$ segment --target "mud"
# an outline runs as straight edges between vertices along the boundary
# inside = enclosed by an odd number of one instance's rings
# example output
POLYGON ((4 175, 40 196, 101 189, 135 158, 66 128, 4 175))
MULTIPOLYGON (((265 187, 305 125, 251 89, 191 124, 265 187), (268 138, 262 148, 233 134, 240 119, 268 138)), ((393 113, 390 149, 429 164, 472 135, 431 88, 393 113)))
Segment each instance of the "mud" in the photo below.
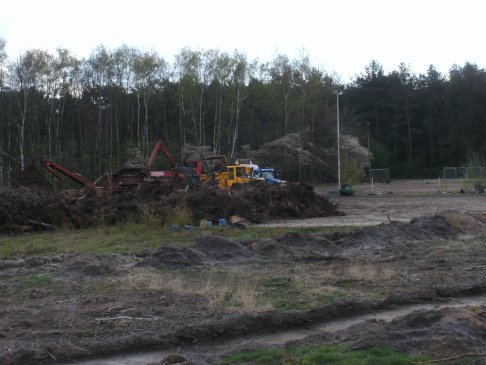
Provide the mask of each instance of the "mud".
POLYGON ((480 301, 460 308, 425 307, 383 318, 378 313, 420 303, 442 303, 446 299, 486 293, 486 248, 481 237, 485 233, 486 215, 481 212, 437 211, 433 214, 416 218, 409 222, 386 221, 383 225, 362 228, 348 233, 323 234, 298 232, 270 238, 248 241, 234 241, 216 236, 205 236, 183 245, 163 245, 153 251, 145 251, 132 254, 65 254, 53 256, 30 256, 17 260, 0 260, 0 364, 42 364, 77 362, 81 359, 97 359, 102 356, 158 349, 165 351, 159 358, 146 358, 145 363, 184 360, 165 357, 181 348, 180 356, 195 363, 217 363, 222 353, 242 349, 236 346, 228 348, 229 340, 255 342, 255 346, 339 343, 351 343, 353 348, 390 347, 409 353, 420 351, 439 357, 480 350, 484 343, 484 321, 486 310, 480 301), (256 303, 250 308, 232 301, 238 292, 237 282, 256 286, 253 294, 258 301, 265 289, 274 306, 260 307, 256 303), (280 341, 252 336, 285 333, 280 341), (344 326, 342 321, 361 315, 369 315, 344 326), (323 322, 336 324, 331 331, 319 327, 323 322), (288 308, 279 304, 281 296, 293 305, 288 308), (304 332, 318 325, 317 333, 304 332), (223 345, 223 352, 214 350, 223 345), (298 332, 304 336, 291 337, 298 332))

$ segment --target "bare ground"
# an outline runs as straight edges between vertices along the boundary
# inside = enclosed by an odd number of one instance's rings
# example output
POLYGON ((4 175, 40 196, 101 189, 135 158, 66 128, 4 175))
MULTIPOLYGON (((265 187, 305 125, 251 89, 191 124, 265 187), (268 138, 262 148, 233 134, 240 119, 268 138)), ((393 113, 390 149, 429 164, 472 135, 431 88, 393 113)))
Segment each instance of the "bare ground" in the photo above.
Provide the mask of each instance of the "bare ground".
MULTIPOLYGON (((101 363, 100 356, 158 349, 170 352, 179 350, 192 363, 217 363, 222 353, 211 350, 233 338, 233 346, 225 345, 225 352, 238 350, 238 339, 249 339, 258 334, 302 329, 319 325, 323 330, 300 339, 298 343, 318 344, 347 342, 359 350, 381 345, 409 353, 426 353, 440 358, 481 351, 486 347, 485 330, 486 307, 480 301, 455 308, 432 308, 401 313, 386 320, 368 317, 345 328, 326 332, 326 323, 363 314, 368 314, 416 303, 441 303, 448 300, 486 293, 486 248, 483 237, 486 231, 486 198, 481 195, 467 195, 421 192, 416 195, 401 196, 397 193, 372 195, 358 192, 354 197, 334 197, 350 221, 354 217, 383 224, 364 228, 348 233, 321 234, 297 233, 249 242, 232 241, 216 236, 203 236, 188 246, 164 245, 152 252, 101 255, 85 254, 66 254, 48 257, 31 256, 19 260, 0 260, 0 364, 46 364, 96 358, 95 363, 101 363)), ((254 347, 268 346, 271 342, 255 342, 254 347)))

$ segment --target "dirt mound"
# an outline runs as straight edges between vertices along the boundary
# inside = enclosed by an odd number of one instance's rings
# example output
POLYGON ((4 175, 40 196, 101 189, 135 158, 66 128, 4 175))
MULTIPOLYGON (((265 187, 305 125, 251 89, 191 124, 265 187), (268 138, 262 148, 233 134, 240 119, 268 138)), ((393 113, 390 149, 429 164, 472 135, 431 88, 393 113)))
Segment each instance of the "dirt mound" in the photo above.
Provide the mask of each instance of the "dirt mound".
POLYGON ((367 328, 362 333, 360 327, 351 328, 345 332, 351 337, 358 333, 361 338, 353 344, 353 349, 369 349, 375 347, 389 347, 401 352, 412 354, 431 354, 443 358, 460 354, 473 353, 482 353, 486 347, 486 338, 484 334, 486 330, 486 306, 481 306, 473 311, 468 308, 446 308, 439 310, 418 311, 395 319, 388 323, 381 321, 370 321, 362 325, 367 328))
POLYGON ((250 248, 258 255, 274 259, 279 258, 283 258, 291 256, 291 251, 285 246, 280 244, 273 239, 269 238, 264 238, 266 239, 262 239, 252 242, 250 248))
POLYGON ((192 364, 192 362, 184 357, 178 354, 170 354, 160 361, 161 362, 155 363, 150 363, 146 365, 188 365, 192 364))
POLYGON ((454 236, 458 233, 457 229, 450 225, 444 216, 421 216, 423 217, 414 218, 408 223, 404 223, 393 221, 389 223, 376 226, 366 227, 342 236, 339 240, 342 248, 358 247, 363 249, 372 248, 381 248, 390 245, 406 242, 439 239, 446 239, 454 236))
POLYGON ((194 222, 198 222, 202 219, 215 221, 232 216, 240 216, 251 222, 259 222, 274 218, 326 216, 339 214, 335 205, 326 198, 315 194, 311 185, 303 184, 289 184, 285 186, 274 186, 262 183, 246 184, 228 191, 207 188, 182 194, 171 182, 155 184, 146 184, 143 188, 131 191, 97 196, 91 191, 68 191, 56 193, 40 189, 24 187, 0 190, 0 231, 26 231, 52 229, 59 227, 85 228, 99 224, 114 224, 128 220, 137 220, 147 212, 160 218, 162 224, 170 209, 177 206, 188 207, 192 212, 194 222))
POLYGON ((195 241, 194 248, 203 253, 207 258, 218 261, 236 261, 248 258, 248 257, 253 256, 251 250, 239 242, 229 240, 221 237, 211 235, 207 235, 199 238, 195 241))
POLYGON ((147 257, 146 256, 139 265, 143 266, 147 266, 159 267, 164 266, 172 268, 180 268, 194 266, 200 266, 204 264, 203 256, 196 251, 188 248, 179 248, 175 247, 161 246, 147 257))
POLYGON ((446 211, 441 213, 441 216, 445 217, 448 224, 461 232, 466 235, 473 236, 480 235, 486 233, 486 213, 482 212, 473 212, 463 213, 456 211, 446 211))
POLYGON ((84 253, 78 253, 80 254, 68 255, 66 256, 62 265, 58 271, 62 278, 73 279, 78 279, 88 277, 96 277, 100 276, 113 275, 117 273, 121 270, 120 265, 122 262, 124 257, 121 255, 96 255, 84 253))
POLYGON ((258 182, 240 185, 229 191, 222 191, 218 189, 203 189, 187 197, 187 204, 192 210, 196 219, 210 219, 216 221, 220 218, 227 218, 233 215, 238 215, 252 222, 257 223, 276 218, 320 217, 340 214, 335 204, 331 202, 325 197, 316 194, 312 186, 308 184, 288 184, 284 186, 277 186, 258 182))
POLYGON ((331 259, 335 257, 336 253, 340 251, 339 247, 335 245, 328 235, 323 235, 308 233, 291 232, 275 239, 275 243, 281 247, 283 247, 293 259, 302 260, 320 260, 331 259))

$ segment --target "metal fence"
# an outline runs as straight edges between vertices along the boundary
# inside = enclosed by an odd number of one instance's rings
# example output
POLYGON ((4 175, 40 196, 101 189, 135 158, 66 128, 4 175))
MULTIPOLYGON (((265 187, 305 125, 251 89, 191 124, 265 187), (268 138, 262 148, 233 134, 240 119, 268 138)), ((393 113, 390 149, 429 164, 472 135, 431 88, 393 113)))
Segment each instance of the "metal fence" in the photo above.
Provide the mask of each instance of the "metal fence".
POLYGON ((443 167, 443 179, 469 179, 486 178, 486 167, 443 167))

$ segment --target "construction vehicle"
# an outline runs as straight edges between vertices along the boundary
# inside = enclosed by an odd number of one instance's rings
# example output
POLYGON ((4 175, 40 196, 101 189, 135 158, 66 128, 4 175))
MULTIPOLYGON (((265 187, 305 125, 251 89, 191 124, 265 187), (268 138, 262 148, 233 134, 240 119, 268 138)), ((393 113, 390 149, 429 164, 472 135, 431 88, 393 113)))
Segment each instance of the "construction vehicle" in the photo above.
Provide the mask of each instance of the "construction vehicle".
POLYGON ((93 191, 98 195, 102 194, 100 188, 86 178, 77 173, 71 171, 63 166, 44 157, 40 157, 39 161, 42 166, 53 175, 62 182, 66 182, 66 177, 83 186, 93 191))
POLYGON ((198 172, 202 185, 217 186, 222 189, 235 186, 235 185, 248 183, 254 181, 263 181, 275 185, 280 185, 285 182, 275 177, 273 168, 261 168, 248 159, 240 159, 236 160, 234 165, 228 165, 227 160, 225 156, 210 156, 205 157, 200 160, 192 160, 187 162, 198 172))
POLYGON ((207 156, 197 160, 190 160, 186 162, 187 166, 195 170, 199 177, 202 185, 209 186, 216 186, 222 189, 234 186, 236 184, 241 184, 251 182, 251 168, 244 165, 229 165, 226 156, 222 155, 216 156, 207 156))
POLYGON ((226 171, 220 174, 220 178, 218 181, 218 186, 222 189, 229 187, 234 187, 235 185, 248 183, 256 180, 251 176, 252 172, 252 168, 247 166, 241 165, 231 165, 226 167, 226 171))
POLYGON ((285 184, 285 181, 275 177, 275 170, 272 168, 261 168, 252 161, 248 159, 240 159, 236 160, 235 164, 247 167, 251 177, 256 180, 263 181, 270 184, 275 185, 281 185, 285 184))
POLYGON ((183 166, 178 165, 160 138, 155 144, 148 159, 146 168, 125 168, 111 174, 111 181, 110 185, 113 192, 122 191, 129 191, 143 186, 149 184, 154 184, 169 181, 179 186, 184 189, 197 188, 200 184, 200 180, 199 176, 201 172, 200 162, 195 160, 194 163, 183 166), (163 153, 169 162, 170 169, 162 170, 154 170, 153 165, 156 157, 159 150, 163 153), (196 166, 199 166, 197 172, 196 166))
POLYGON ((282 180, 275 176, 275 172, 273 168, 259 168, 255 170, 253 170, 253 175, 251 176, 258 180, 261 180, 272 185, 285 185, 287 181, 283 180, 282 180))
POLYGON ((226 156, 222 155, 218 155, 216 156, 207 156, 200 159, 194 160, 190 160, 186 161, 185 166, 193 169, 199 177, 201 184, 206 185, 216 185, 218 180, 218 174, 220 179, 223 177, 219 175, 226 170, 228 163, 226 156))
POLYGON ((159 181, 162 179, 171 179, 182 185, 186 188, 197 186, 199 185, 199 174, 195 168, 188 166, 179 166, 173 158, 161 140, 159 138, 156 142, 147 162, 148 176, 146 180, 149 181, 159 181), (154 160, 159 150, 166 156, 171 166, 170 170, 152 170, 154 160))
POLYGON ((110 192, 115 193, 126 191, 130 191, 140 187, 146 182, 148 178, 148 174, 145 168, 124 168, 110 174, 110 179, 109 186, 110 192))

